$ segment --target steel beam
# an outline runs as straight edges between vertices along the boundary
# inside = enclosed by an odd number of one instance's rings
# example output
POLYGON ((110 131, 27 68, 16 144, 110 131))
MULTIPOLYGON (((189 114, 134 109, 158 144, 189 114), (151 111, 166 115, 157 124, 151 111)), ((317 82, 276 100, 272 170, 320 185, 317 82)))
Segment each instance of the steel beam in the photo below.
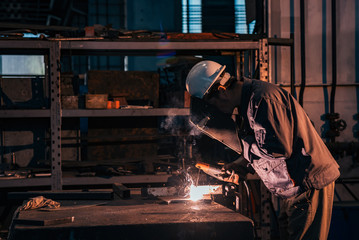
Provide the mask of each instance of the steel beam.
POLYGON ((239 50, 258 49, 259 45, 258 41, 180 41, 182 42, 167 41, 161 40, 163 41, 62 41, 61 49, 66 50, 105 50, 109 51, 124 50, 134 50, 138 51, 147 50, 157 50, 161 51, 166 50, 228 50, 239 50))
POLYGON ((152 109, 108 109, 110 110, 104 109, 95 110, 93 109, 88 109, 68 110, 63 110, 62 117, 120 117, 143 116, 187 116, 191 114, 189 108, 154 108, 152 109))
POLYGON ((11 109, 7 110, 0 110, 0 118, 46 118, 50 117, 50 110, 46 109, 34 109, 30 110, 20 109, 11 109))
POLYGON ((54 43, 50 41, 38 40, 26 40, 28 39, 22 40, 15 40, 11 39, 13 40, 0 40, 0 49, 7 49, 5 50, 12 49, 41 49, 48 50, 53 44, 54 43))
MULTIPOLYGON (((190 112, 189 108, 155 108, 151 109, 100 109, 96 110, 92 109, 74 109, 62 110, 62 117, 114 117, 147 116, 189 116, 190 112)), ((50 117, 50 110, 46 109, 38 109, 30 110, 20 109, 12 110, 14 109, 8 110, 0 110, 0 118, 43 118, 50 117)))

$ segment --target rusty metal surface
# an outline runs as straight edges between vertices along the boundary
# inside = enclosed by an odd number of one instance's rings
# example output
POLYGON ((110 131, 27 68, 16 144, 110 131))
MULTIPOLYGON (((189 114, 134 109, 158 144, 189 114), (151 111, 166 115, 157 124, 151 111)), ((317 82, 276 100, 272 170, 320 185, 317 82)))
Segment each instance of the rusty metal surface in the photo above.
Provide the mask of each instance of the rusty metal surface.
MULTIPOLYGON (((76 221, 70 226, 93 226, 116 225, 147 224, 173 223, 190 222, 209 222, 213 221, 226 222, 235 222, 240 221, 251 222, 251 220, 244 216, 214 202, 210 202, 206 201, 202 202, 181 201, 167 205, 161 204, 161 201, 155 200, 143 200, 134 196, 134 198, 129 200, 118 200, 107 202, 107 206, 103 204, 99 205, 93 200, 91 210, 82 208, 72 208, 71 212, 63 211, 54 211, 48 212, 40 210, 23 211, 19 214, 18 219, 42 219, 59 218, 71 215, 75 216, 76 221)), ((59 201, 67 207, 74 205, 69 201, 59 201)), ((76 200, 75 205, 81 205, 92 201, 84 201, 84 203, 76 200)), ((33 228, 31 227, 17 226, 20 228, 33 228)))
MULTIPOLYGON (((106 239, 110 238, 139 239, 138 237, 146 237, 146 239, 201 239, 205 236, 209 239, 224 239, 224 237, 235 237, 243 239, 253 239, 253 223, 250 219, 223 206, 213 202, 209 203, 195 202, 176 203, 168 205, 159 204, 156 200, 144 200, 135 196, 135 197, 129 200, 123 200, 121 199, 109 202, 107 205, 95 205, 92 201, 92 206, 88 208, 74 208, 70 211, 57 211, 47 212, 35 210, 31 211, 20 212, 16 219, 42 220, 69 217, 74 217, 75 221, 71 223, 48 226, 35 226, 15 225, 11 233, 16 239, 33 239, 32 236, 36 236, 36 239, 45 239, 49 236, 57 236, 57 239, 69 239, 70 234, 77 239, 106 239)), ((79 204, 90 205, 89 201, 85 201, 76 203, 79 204)), ((69 202, 64 206, 70 206, 69 202)))
POLYGON ((89 71, 88 76, 88 89, 89 93, 96 94, 108 94, 113 97, 126 97, 127 102, 134 101, 148 101, 152 103, 154 107, 158 107, 159 85, 159 74, 152 72, 130 71, 109 71, 98 70, 94 71, 89 71))
POLYGON ((47 100, 48 94, 46 88, 45 79, 41 76, 34 76, 32 77, 20 78, 14 77, 11 78, 7 77, 0 77, 0 88, 1 92, 0 97, 0 107, 6 109, 20 109, 18 108, 27 109, 33 109, 46 107, 47 105, 46 98, 47 100))
MULTIPOLYGON (((88 129, 88 137, 91 139, 88 143, 88 161, 100 161, 111 160, 115 162, 126 162, 126 159, 136 159, 140 161, 146 161, 146 159, 153 157, 157 155, 157 143, 149 140, 148 136, 157 135, 157 130, 153 128, 110 128, 108 129, 88 129), (108 140, 107 136, 123 136, 120 141, 108 140)), ((154 170, 146 169, 147 172, 151 172, 154 170)))
POLYGON ((74 87, 75 89, 74 82, 74 75, 71 73, 61 73, 61 77, 60 75, 61 80, 60 85, 61 83, 61 95, 64 96, 71 96, 75 94, 74 87))

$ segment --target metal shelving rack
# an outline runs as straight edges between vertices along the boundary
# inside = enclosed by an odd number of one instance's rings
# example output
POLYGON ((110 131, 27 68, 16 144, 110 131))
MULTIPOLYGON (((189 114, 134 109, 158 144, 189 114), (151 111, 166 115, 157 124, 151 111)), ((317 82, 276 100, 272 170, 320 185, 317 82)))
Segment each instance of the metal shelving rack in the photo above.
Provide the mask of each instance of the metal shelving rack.
MULTIPOLYGON (((62 110, 60 100, 60 60, 61 54, 84 55, 142 55, 152 55, 170 50, 175 51, 177 55, 197 55, 201 54, 214 55, 233 55, 237 63, 237 78, 240 78, 241 69, 244 65, 239 62, 243 60, 241 52, 245 50, 257 50, 258 54, 258 63, 260 67, 260 79, 268 82, 268 39, 250 40, 200 40, 187 41, 172 40, 131 40, 127 39, 123 40, 91 40, 60 39, 34 40, 25 39, 17 40, 0 39, 0 54, 29 54, 34 53, 48 55, 47 72, 46 76, 50 84, 50 109, 38 109, 30 110, 20 109, 16 110, 0 109, 0 118, 50 118, 51 134, 51 178, 31 179, 16 179, 8 180, 4 179, 0 180, 0 188, 5 188, 23 186, 36 186, 51 185, 51 189, 54 191, 62 190, 63 185, 77 184, 78 180, 74 178, 63 178, 61 167, 61 122, 62 118, 71 117, 114 117, 137 116, 156 116, 179 115, 185 116, 190 114, 189 108, 164 108, 142 109, 120 109, 98 110, 81 109, 75 110, 62 110)), ((151 182, 163 182, 165 176, 147 175, 145 176, 122 176, 113 178, 112 181, 116 180, 120 182, 139 183, 144 181, 151 182)), ((94 181, 101 182, 103 179, 96 178, 94 181)), ((90 179, 86 179, 85 182, 89 183, 90 179)))

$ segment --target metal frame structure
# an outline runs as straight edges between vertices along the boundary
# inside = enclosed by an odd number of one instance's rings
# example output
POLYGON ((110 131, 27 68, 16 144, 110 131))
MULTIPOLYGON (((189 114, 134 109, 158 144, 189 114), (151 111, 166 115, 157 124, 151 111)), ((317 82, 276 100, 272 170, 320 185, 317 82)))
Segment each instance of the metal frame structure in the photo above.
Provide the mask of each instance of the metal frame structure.
MULTIPOLYGON (((190 114, 189 108, 169 108, 139 109, 93 110, 84 109, 72 110, 62 110, 60 100, 60 56, 68 54, 79 55, 153 55, 160 52, 173 51, 178 55, 192 55, 204 53, 208 55, 234 55, 238 67, 242 58, 238 57, 242 51, 249 50, 258 50, 260 69, 260 78, 267 78, 268 74, 268 43, 267 39, 255 40, 208 40, 204 41, 152 40, 147 41, 143 40, 118 40, 114 41, 102 40, 91 41, 71 39, 33 40, 26 39, 14 40, 0 39, 0 53, 4 54, 30 54, 32 53, 49 55, 48 70, 50 85, 50 109, 20 110, 0 110, 0 118, 34 118, 32 117, 50 118, 51 134, 51 189, 54 191, 62 190, 63 184, 61 165, 61 119, 65 117, 113 117, 136 116, 157 116, 180 115, 185 116, 190 114)), ((0 188, 15 186, 20 185, 16 183, 12 184, 10 180, 4 182, 0 180, 0 188)), ((25 182, 21 179, 21 185, 26 186, 25 182)))
MULTIPOLYGON (((46 77, 50 87, 50 109, 0 109, 0 119, 9 118, 49 118, 51 129, 51 177, 41 178, 9 179, 0 179, 0 189, 10 189, 20 187, 40 187, 51 186, 51 191, 61 191, 64 186, 79 186, 95 184, 111 184, 118 182, 127 184, 150 183, 165 183, 170 175, 148 175, 120 176, 107 179, 96 177, 63 177, 61 166, 61 126, 62 118, 95 117, 132 117, 155 116, 190 116, 190 108, 160 108, 138 109, 106 109, 102 110, 84 109, 61 109, 60 68, 60 57, 66 55, 117 55, 128 56, 132 55, 145 56, 152 56, 160 53, 173 52, 177 55, 220 55, 233 56, 236 63, 236 76, 239 80, 247 72, 252 72, 256 66, 259 71, 259 79, 270 82, 269 45, 284 46, 290 46, 293 51, 293 39, 276 39, 230 40, 226 39, 216 40, 147 40, 132 40, 128 39, 112 40, 51 39, 45 40, 31 40, 27 39, 17 40, 0 39, 0 54, 42 54, 47 55, 46 77), (251 50, 250 56, 246 60, 244 51, 251 50), (245 61, 254 62, 251 64, 244 64, 245 61)), ((261 239, 270 239, 269 201, 271 196, 261 183, 261 190, 260 201, 262 213, 259 226, 261 239)), ((291 85, 295 84, 291 80, 291 85)))

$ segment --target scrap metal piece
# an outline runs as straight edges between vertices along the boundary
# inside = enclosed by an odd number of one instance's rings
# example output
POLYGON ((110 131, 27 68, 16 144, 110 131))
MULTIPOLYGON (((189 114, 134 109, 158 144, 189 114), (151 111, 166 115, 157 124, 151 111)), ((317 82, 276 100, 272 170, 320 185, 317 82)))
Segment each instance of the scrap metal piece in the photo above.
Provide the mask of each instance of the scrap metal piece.
POLYGON ((141 196, 144 197, 155 197, 170 196, 174 196, 178 195, 178 189, 174 187, 160 187, 148 188, 146 187, 141 189, 141 196))
POLYGON ((63 211, 71 211, 76 209, 89 208, 99 206, 104 206, 108 204, 108 202, 101 202, 99 203, 83 205, 66 206, 62 206, 59 208, 53 208, 55 209, 48 208, 42 209, 38 209, 38 211, 46 212, 63 211))
POLYGON ((112 186, 114 191, 120 198, 127 199, 131 197, 130 191, 131 190, 122 184, 118 183, 114 183, 112 186))

